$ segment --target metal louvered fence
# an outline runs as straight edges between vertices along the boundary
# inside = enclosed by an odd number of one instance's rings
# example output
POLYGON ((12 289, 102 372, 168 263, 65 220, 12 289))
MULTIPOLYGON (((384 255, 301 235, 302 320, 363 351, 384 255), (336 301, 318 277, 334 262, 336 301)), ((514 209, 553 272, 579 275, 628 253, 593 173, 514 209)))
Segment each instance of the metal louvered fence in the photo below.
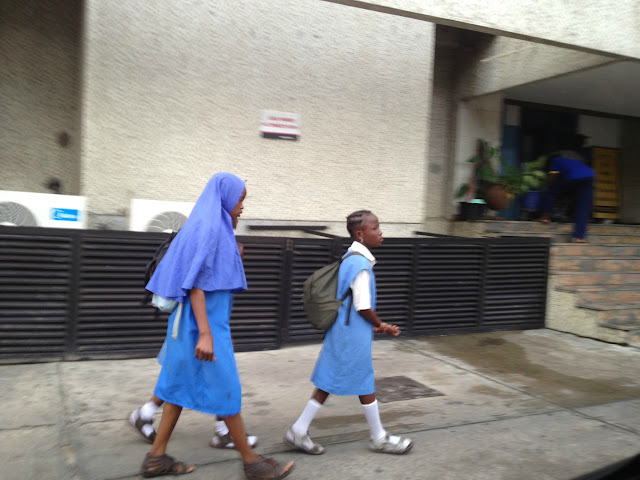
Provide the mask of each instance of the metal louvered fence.
MULTIPOLYGON (((0 227, 0 362, 146 357, 156 355, 166 334, 167 316, 142 303, 145 266, 167 234, 116 231, 66 230, 23 227, 0 227)), ((549 240, 544 238, 434 238, 418 237, 387 240, 375 253, 378 262, 375 268, 378 295, 377 312, 384 321, 398 324, 407 336, 537 328, 544 328, 549 248, 549 240)), ((312 272, 339 257, 349 245, 347 239, 309 239, 247 236, 238 238, 245 246, 245 268, 249 290, 236 295, 231 321, 236 350, 275 349, 286 343, 321 340, 323 333, 312 328, 306 321, 301 301, 302 283, 312 272)))

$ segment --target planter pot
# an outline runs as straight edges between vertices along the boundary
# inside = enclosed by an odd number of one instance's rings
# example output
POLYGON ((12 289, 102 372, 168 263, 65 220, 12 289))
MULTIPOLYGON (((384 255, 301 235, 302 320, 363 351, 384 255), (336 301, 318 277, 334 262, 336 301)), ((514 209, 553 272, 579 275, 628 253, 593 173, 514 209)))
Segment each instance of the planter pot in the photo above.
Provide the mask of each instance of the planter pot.
POLYGON ((459 202, 459 220, 478 220, 482 219, 485 211, 486 205, 482 203, 459 202))
POLYGON ((512 198, 508 193, 504 185, 504 184, 498 182, 492 183, 487 186, 485 194, 485 199, 488 207, 493 210, 502 210, 506 208, 511 204, 512 198))

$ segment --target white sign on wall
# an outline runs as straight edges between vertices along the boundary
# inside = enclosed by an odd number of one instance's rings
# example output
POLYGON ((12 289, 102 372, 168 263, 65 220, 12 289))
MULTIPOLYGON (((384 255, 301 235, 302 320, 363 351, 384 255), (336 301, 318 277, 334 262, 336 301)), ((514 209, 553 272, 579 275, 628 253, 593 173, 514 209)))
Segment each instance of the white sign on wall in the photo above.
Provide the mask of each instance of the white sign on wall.
POLYGON ((267 110, 261 110, 260 132, 264 138, 272 138, 292 140, 297 140, 300 134, 300 114, 267 110))

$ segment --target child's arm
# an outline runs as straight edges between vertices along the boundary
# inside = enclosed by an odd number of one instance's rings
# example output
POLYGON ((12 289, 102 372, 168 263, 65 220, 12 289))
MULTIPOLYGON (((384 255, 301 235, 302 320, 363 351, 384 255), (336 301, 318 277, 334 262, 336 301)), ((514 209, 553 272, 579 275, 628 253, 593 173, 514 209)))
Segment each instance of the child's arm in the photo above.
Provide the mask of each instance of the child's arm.
POLYGON ((374 333, 389 334, 393 336, 398 336, 400 333, 400 328, 396 325, 392 325, 381 321, 375 312, 371 309, 367 309, 363 310, 359 310, 358 313, 361 315, 374 326, 374 333))
POLYGON ((190 297, 192 309, 194 313, 198 327, 199 333, 199 338, 195 350, 195 355, 197 359, 208 361, 217 360, 214 355, 213 340, 211 333, 206 310, 205 294, 203 290, 194 287, 190 292, 190 297))

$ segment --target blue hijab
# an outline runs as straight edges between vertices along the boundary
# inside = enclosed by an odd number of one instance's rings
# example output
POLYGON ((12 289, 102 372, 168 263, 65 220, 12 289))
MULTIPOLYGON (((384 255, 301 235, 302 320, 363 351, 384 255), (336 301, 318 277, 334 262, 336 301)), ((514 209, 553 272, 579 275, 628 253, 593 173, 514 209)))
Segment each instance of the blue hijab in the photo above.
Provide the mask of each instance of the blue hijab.
POLYGON ((237 292, 247 289, 245 274, 233 229, 230 213, 238 202, 245 187, 245 182, 230 173, 217 173, 210 180, 197 201, 187 221, 173 240, 167 252, 157 267, 145 289, 165 298, 182 302, 193 287, 208 291, 226 290, 237 292))

